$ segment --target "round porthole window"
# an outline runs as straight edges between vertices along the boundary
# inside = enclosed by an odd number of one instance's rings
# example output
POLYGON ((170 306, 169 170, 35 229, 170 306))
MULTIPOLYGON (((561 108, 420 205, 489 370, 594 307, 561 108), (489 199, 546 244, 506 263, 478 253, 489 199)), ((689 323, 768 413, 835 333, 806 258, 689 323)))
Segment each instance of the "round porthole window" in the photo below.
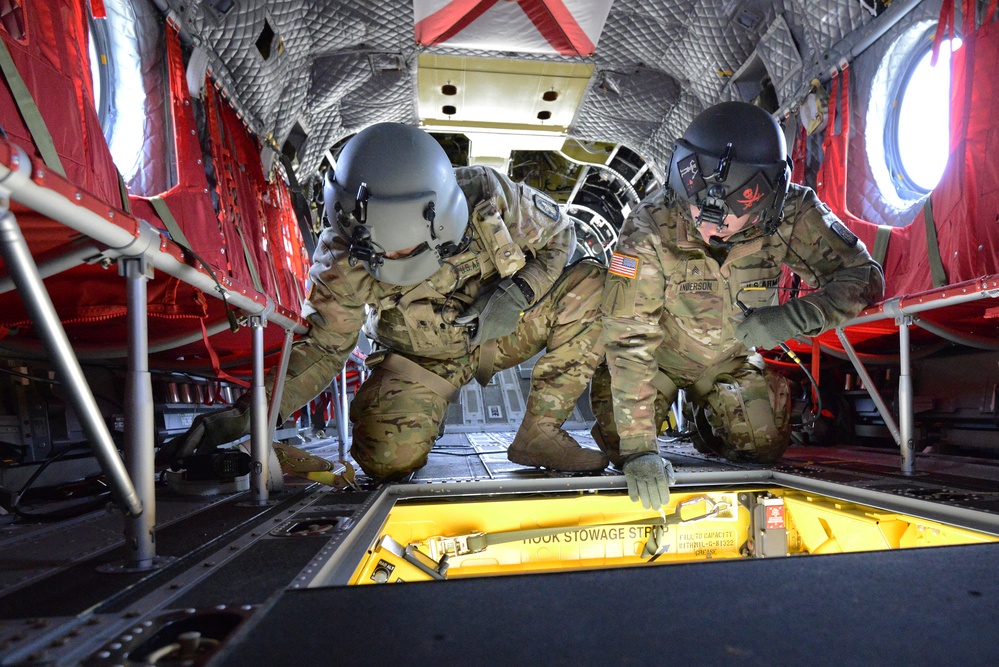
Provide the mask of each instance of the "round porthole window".
POLYGON ((898 209, 907 209, 922 199, 940 182, 949 156, 950 56, 962 44, 959 38, 943 41, 936 64, 932 64, 932 41, 936 28, 935 24, 921 23, 900 36, 886 53, 872 85, 872 97, 867 116, 867 144, 869 163, 880 192, 887 203, 898 209))
POLYGON ((892 115, 888 122, 886 134, 886 150, 890 167, 898 182, 896 186, 902 194, 907 191, 916 193, 920 196, 927 194, 935 187, 942 177, 949 155, 950 55, 962 43, 959 38, 942 42, 936 64, 932 64, 932 50, 928 47, 915 52, 900 85, 892 115))

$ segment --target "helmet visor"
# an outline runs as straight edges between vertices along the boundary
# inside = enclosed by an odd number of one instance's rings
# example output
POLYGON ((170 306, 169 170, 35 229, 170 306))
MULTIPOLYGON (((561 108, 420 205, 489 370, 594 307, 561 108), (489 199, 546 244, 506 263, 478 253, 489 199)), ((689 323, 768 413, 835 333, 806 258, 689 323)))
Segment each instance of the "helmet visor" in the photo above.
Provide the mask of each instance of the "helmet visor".
POLYGON ((372 276, 382 282, 394 285, 403 286, 415 285, 429 278, 440 269, 441 265, 434 252, 421 251, 407 257, 393 260, 386 258, 381 259, 377 266, 372 267, 369 263, 364 263, 365 267, 372 276))
POLYGON ((385 252, 401 251, 433 241, 431 223, 427 218, 428 211, 434 211, 436 192, 424 192, 412 196, 387 198, 371 196, 363 202, 364 224, 370 229, 372 242, 385 252))

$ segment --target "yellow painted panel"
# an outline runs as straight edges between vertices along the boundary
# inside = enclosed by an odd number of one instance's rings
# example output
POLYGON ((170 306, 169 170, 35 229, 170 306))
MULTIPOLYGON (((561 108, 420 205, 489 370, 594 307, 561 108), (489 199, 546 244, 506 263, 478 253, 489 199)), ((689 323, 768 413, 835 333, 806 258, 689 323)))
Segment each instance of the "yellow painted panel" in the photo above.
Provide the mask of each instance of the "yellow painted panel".
POLYGON ((576 495, 504 496, 403 501, 391 509, 377 540, 350 580, 357 584, 438 579, 503 574, 671 563, 698 560, 740 558, 754 555, 754 540, 762 540, 780 553, 783 531, 787 531, 787 553, 794 555, 849 552, 999 541, 999 537, 822 496, 778 488, 741 490, 673 492, 662 514, 642 509, 622 493, 591 492, 576 495), (754 499, 763 497, 783 504, 784 525, 753 527, 751 509, 754 499))

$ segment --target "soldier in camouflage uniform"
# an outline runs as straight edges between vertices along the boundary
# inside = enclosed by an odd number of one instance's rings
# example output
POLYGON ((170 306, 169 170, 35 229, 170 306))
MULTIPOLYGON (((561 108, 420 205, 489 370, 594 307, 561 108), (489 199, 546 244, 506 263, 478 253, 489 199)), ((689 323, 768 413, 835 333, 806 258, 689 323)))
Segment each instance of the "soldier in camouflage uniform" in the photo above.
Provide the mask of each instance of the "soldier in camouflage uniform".
MULTIPOLYGON (((507 454, 514 463, 568 471, 599 471, 608 463, 602 452, 582 447, 561 429, 602 355, 598 321, 603 269, 586 263, 565 269, 575 241, 573 229, 552 199, 487 167, 452 168, 444 150, 426 133, 406 125, 385 122, 362 131, 343 148, 335 173, 328 173, 325 185, 326 213, 332 225, 322 232, 310 272, 311 289, 302 314, 313 325, 307 337, 293 345, 279 414, 287 416, 325 389, 356 345, 360 329, 372 340, 373 349, 366 362, 373 371, 350 404, 354 459, 374 479, 398 479, 424 466, 433 444, 442 432, 448 404, 459 397, 460 388, 474 377, 484 386, 495 372, 520 364, 547 348, 534 367, 526 416, 507 454)), ((202 452, 246 433, 250 427, 244 406, 236 406, 209 424, 197 423, 165 453, 175 458, 195 450, 202 452)))
POLYGON ((772 348, 799 334, 814 335, 845 322, 883 295, 883 274, 864 246, 808 188, 788 183, 790 175, 783 133, 774 119, 762 109, 742 102, 718 104, 699 115, 675 145, 668 185, 647 198, 625 222, 607 277, 602 306, 607 365, 596 372, 590 394, 597 420, 593 435, 614 464, 624 469, 633 499, 653 507, 669 498, 666 479, 672 472, 658 454, 657 436, 666 412, 682 388, 688 401, 684 409, 696 431, 695 444, 732 460, 771 462, 781 457, 790 442, 790 387, 786 378, 770 371, 754 348, 772 348), (777 306, 777 286, 783 264, 817 290, 777 306))

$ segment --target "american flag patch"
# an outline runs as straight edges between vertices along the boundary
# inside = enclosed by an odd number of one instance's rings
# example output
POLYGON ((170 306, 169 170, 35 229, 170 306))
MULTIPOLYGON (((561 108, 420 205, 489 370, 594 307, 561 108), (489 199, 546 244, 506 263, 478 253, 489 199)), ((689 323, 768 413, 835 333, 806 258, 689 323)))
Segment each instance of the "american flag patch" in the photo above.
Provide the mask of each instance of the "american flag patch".
POLYGON ((639 258, 613 252, 609 268, 610 273, 633 279, 637 277, 639 264, 639 258))

